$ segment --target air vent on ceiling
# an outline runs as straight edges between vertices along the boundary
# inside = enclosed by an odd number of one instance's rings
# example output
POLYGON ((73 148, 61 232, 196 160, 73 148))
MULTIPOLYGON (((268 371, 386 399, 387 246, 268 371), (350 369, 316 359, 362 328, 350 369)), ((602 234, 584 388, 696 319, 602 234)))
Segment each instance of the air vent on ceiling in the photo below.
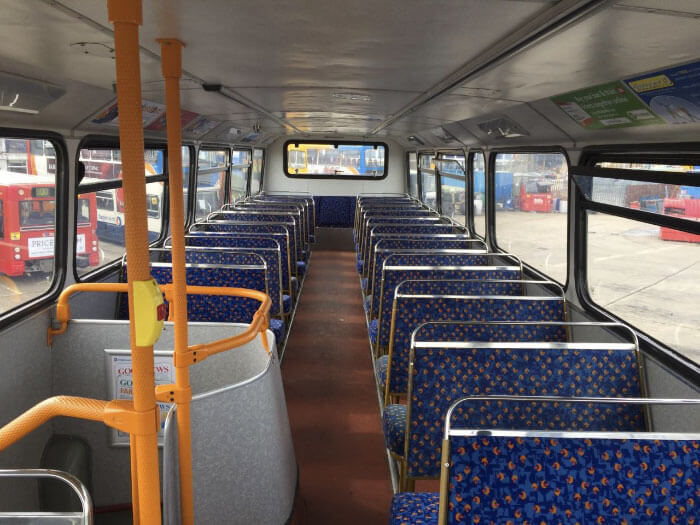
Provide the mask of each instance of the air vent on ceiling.
POLYGON ((36 80, 7 73, 0 72, 0 110, 19 113, 36 114, 48 105, 64 95, 66 91, 63 87, 36 80))
POLYGON ((424 146, 425 142, 419 138, 420 137, 413 135, 411 135, 407 137, 408 142, 415 145, 424 146))
POLYGON ((507 117, 500 117, 498 118, 483 122, 478 124, 479 129, 491 137, 498 139, 508 139, 526 136, 529 136, 529 132, 507 117))

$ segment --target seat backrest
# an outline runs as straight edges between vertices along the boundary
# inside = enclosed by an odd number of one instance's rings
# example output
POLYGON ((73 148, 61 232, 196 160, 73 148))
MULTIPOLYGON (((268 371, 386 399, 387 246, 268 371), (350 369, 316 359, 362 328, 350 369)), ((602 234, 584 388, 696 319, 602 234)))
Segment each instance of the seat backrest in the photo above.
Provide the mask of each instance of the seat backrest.
POLYGON ((304 243, 308 248, 309 238, 308 218, 305 209, 301 204, 291 203, 273 203, 250 201, 242 201, 224 207, 224 211, 249 210, 267 212, 287 212, 294 215, 299 214, 300 220, 299 226, 304 243))
POLYGON ((301 199, 297 200, 291 199, 280 199, 264 198, 257 196, 255 196, 243 202, 263 205, 284 206, 293 205, 299 207, 304 218, 306 229, 309 235, 314 235, 315 231, 314 223, 315 219, 314 216, 315 206, 309 205, 308 201, 301 199))
POLYGON ((265 232, 283 232, 287 234, 290 263, 294 272, 295 261, 298 260, 297 255, 302 252, 297 241, 295 225, 293 220, 285 220, 281 218, 278 220, 264 220, 257 216, 257 218, 249 221, 243 219, 246 217, 238 217, 242 220, 223 220, 219 221, 209 220, 203 223, 195 223, 190 228, 190 233, 194 233, 198 231, 213 231, 229 233, 242 231, 258 233, 265 232))
POLYGON ((385 260, 379 287, 379 302, 377 306, 378 318, 378 342, 381 347, 389 344, 389 329, 395 289, 401 282, 409 280, 444 279, 484 279, 507 280, 520 280, 522 276, 521 265, 483 265, 459 264, 458 260, 467 261, 477 256, 483 259, 484 255, 461 255, 453 257, 449 255, 423 255, 393 254, 385 260))
MULTIPOLYGON (((440 472, 439 455, 448 408, 463 395, 559 396, 570 397, 640 397, 642 393, 637 347, 632 343, 603 343, 519 342, 519 333, 512 333, 511 342, 473 341, 451 342, 415 341, 410 352, 411 361, 408 400, 407 457, 408 475, 412 477, 438 477, 440 472)), ((555 407, 549 407, 546 417, 541 413, 525 415, 512 412, 513 406, 494 403, 481 407, 482 413, 475 415, 458 409, 452 413, 451 424, 457 428, 497 428, 563 431, 645 431, 644 408, 634 405, 625 405, 623 410, 608 415, 593 411, 559 410, 555 407), (474 426, 477 419, 481 425, 474 426)))
POLYGON ((269 194, 265 193, 254 196, 253 200, 256 201, 283 202, 293 202, 302 204, 307 209, 309 216, 309 224, 311 233, 315 235, 316 219, 316 209, 314 197, 309 194, 308 196, 297 195, 269 194))
POLYGON ((362 224, 357 239, 359 247, 365 245, 365 236, 375 227, 385 225, 406 225, 410 224, 421 225, 446 224, 450 224, 449 219, 435 215, 412 217, 398 217, 381 215, 369 217, 366 222, 362 224))
POLYGON ((206 222, 259 222, 266 223, 283 224, 287 226, 290 233, 290 241, 294 238, 294 249, 292 252, 297 256, 296 260, 303 260, 302 255, 302 250, 304 250, 304 242, 302 238, 300 224, 300 215, 289 212, 277 212, 246 210, 233 210, 213 213, 208 216, 206 222))
MULTIPOLYGON (((397 288, 391 317, 389 344, 388 393, 406 394, 408 386, 408 370, 411 340, 415 330, 425 323, 432 321, 543 321, 566 322, 566 304, 563 296, 538 297, 498 295, 516 289, 518 294, 522 293, 522 286, 517 290, 517 281, 491 281, 483 279, 464 281, 475 295, 445 295, 435 294, 407 295, 402 292, 403 284, 397 288)), ((552 327, 552 334, 540 333, 549 341, 566 341, 566 333, 560 327, 552 327)), ((438 340, 443 340, 440 333, 430 334, 438 340)), ((430 325, 436 331, 440 331, 440 325, 430 325)))
MULTIPOLYGON (((446 465, 442 473, 444 492, 440 503, 444 524, 472 523, 477 515, 483 523, 505 523, 509 521, 524 523, 691 523, 697 514, 698 488, 700 484, 700 470, 697 466, 700 449, 700 434, 614 432, 610 433, 582 432, 551 433, 539 430, 529 431, 524 435, 514 435, 506 430, 493 430, 486 433, 450 427, 447 431, 446 465)), ((626 412, 625 406, 634 400, 571 404, 569 411, 626 412)), ((521 412, 533 413, 532 407, 521 407, 521 412)), ((470 401, 475 412, 481 408, 470 401)))
POLYGON ((366 235, 361 255, 363 261, 368 262, 371 258, 376 244, 380 238, 384 237, 388 234, 425 235, 450 234, 469 234, 464 227, 452 224, 433 224, 429 225, 415 224, 394 224, 376 226, 370 230, 368 235, 366 235))
POLYGON ((432 251, 445 253, 444 250, 467 250, 486 253, 487 248, 484 242, 476 239, 455 239, 451 238, 439 239, 428 238, 419 240, 411 239, 394 239, 388 238, 379 241, 369 262, 367 290, 372 296, 370 318, 373 318, 378 308, 379 296, 374 297, 375 287, 378 290, 382 270, 385 259, 393 254, 426 253, 432 251))
POLYGON ((416 203, 407 203, 403 204, 389 203, 382 204, 380 203, 375 203, 371 205, 363 205, 356 214, 355 225, 355 229, 358 233, 362 226, 370 216, 389 214, 393 216, 426 216, 435 215, 434 211, 429 210, 421 205, 416 203))
MULTIPOLYGON (((188 285, 197 286, 247 288, 267 293, 266 265, 258 254, 233 254, 243 260, 246 264, 234 265, 186 264, 186 281, 188 285)), ((187 321, 231 322, 250 323, 260 304, 257 300, 248 298, 211 295, 187 295, 187 321)), ((156 262, 151 264, 151 275, 160 284, 172 283, 172 264, 156 262)), ((125 294, 120 294, 120 318, 128 318, 128 306, 125 299, 125 294)), ((127 267, 125 263, 122 267, 122 279, 127 280, 127 267)))
MULTIPOLYGON (((254 253, 262 257, 267 267, 267 279, 269 294, 272 301, 270 313, 274 315, 281 315, 283 311, 282 285, 283 281, 281 252, 278 242, 273 239, 262 237, 189 235, 185 237, 186 249, 186 261, 191 263, 204 262, 200 253, 202 249, 234 252, 236 253, 245 252, 254 253)), ((165 249, 170 247, 169 237, 164 244, 165 249)), ((169 256, 162 262, 170 262, 170 250, 166 250, 169 256)))

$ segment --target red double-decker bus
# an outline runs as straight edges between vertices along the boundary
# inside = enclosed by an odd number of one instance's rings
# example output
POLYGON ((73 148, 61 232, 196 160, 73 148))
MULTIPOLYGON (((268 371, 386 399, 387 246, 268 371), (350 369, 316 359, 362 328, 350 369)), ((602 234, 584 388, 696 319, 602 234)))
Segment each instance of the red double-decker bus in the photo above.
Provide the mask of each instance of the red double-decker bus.
MULTIPOLYGON (((0 171, 0 273, 10 276, 20 276, 27 273, 40 272, 52 273, 54 267, 55 207, 55 178, 36 175, 29 175, 0 171)), ((96 234, 97 218, 95 195, 91 194, 78 197, 76 250, 79 266, 97 265, 99 261, 98 238, 96 234)))

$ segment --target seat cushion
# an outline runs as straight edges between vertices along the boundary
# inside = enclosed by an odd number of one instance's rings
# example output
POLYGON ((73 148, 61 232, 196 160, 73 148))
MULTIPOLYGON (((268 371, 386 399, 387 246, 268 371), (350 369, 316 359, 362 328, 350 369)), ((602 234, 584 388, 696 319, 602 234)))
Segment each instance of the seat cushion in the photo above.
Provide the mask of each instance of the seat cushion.
POLYGON ((292 301, 291 296, 285 294, 284 293, 282 297, 283 299, 283 311, 284 313, 288 313, 291 311, 292 307, 292 301))
POLYGON ((303 276, 305 274, 306 268, 306 263, 303 261, 298 261, 296 262, 297 272, 299 276, 303 276))
POLYGON ((400 492, 393 496, 392 501, 390 519, 390 525, 422 525, 433 524, 437 525, 438 521, 439 505, 439 493, 423 493, 400 492))
POLYGON ((292 294, 293 293, 296 297, 296 295, 298 291, 298 279, 295 277, 291 277, 292 294))
POLYGON ((374 345, 377 341, 378 331, 378 319, 375 319, 369 322, 369 334, 370 340, 374 345))
POLYGON ((369 313, 369 311, 371 304, 371 300, 372 300, 371 296, 369 296, 364 299, 363 304, 366 313, 369 313))
POLYGON ((278 319, 270 319, 269 327, 275 336, 276 341, 277 345, 282 344, 285 335, 286 329, 284 321, 278 319))
POLYGON ((360 256, 358 253, 357 257, 357 261, 356 268, 358 273, 361 274, 362 274, 363 270, 363 262, 360 258, 360 256))
POLYGON ((362 289, 365 290, 367 289, 368 279, 369 278, 362 278, 361 281, 362 289))
POLYGON ((391 404, 386 406, 383 415, 383 429, 385 442, 386 446, 391 452, 400 456, 404 456, 406 422, 407 414, 407 406, 400 404, 391 404))
POLYGON ((386 379, 389 361, 388 355, 384 355, 379 357, 376 362, 377 380, 381 387, 384 388, 386 384, 386 379))

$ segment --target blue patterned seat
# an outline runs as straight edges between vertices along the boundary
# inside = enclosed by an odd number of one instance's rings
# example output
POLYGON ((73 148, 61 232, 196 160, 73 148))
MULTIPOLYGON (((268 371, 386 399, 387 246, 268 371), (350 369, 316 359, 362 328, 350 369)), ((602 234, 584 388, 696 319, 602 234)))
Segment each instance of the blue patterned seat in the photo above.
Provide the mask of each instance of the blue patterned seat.
POLYGON ((490 436, 450 436, 450 460, 448 504, 448 524, 487 523, 576 523, 587 524, 610 523, 648 524, 657 523, 695 523, 700 513, 698 456, 700 449, 700 440, 685 438, 659 440, 638 438, 627 439, 574 437, 548 438, 535 436, 518 438, 494 435, 490 436))
POLYGON ((384 355, 377 358, 375 364, 377 376, 377 380, 382 389, 385 388, 388 369, 389 359, 389 355, 384 355))
MULTIPOLYGON (((511 342, 518 342, 520 334, 508 336, 509 342, 480 342, 432 345, 430 340, 412 349, 413 374, 410 379, 407 402, 410 406, 411 418, 408 424, 409 438, 405 460, 407 476, 411 478, 439 477, 440 471, 440 453, 447 410, 458 399, 470 395, 551 396, 578 397, 642 397, 636 348, 610 350, 606 345, 577 347, 577 343, 565 343, 553 348, 537 341, 526 347, 512 347, 511 342)), ((477 405, 460 405, 453 413, 451 423, 455 428, 572 431, 643 431, 645 427, 643 408, 639 405, 613 404, 602 409, 585 407, 578 410, 554 403, 545 407, 516 406, 497 401, 490 401, 477 405)))
POLYGON ((412 235, 410 236, 423 235, 452 234, 467 234, 464 227, 451 224, 416 225, 414 224, 397 224, 393 225, 384 225, 376 226, 365 235, 364 244, 361 248, 361 253, 363 261, 369 261, 371 255, 377 242, 383 237, 390 235, 412 235))
MULTIPOLYGON (((233 323, 250 323, 254 314, 260 306, 259 302, 250 298, 229 296, 201 295, 187 294, 187 313, 189 321, 233 323)), ((248 265, 244 267, 234 266, 197 266, 187 265, 186 270, 187 285, 200 286, 229 287, 246 288, 266 292, 265 269, 263 265, 256 266, 248 265)), ((160 284, 166 284, 172 282, 172 266, 168 263, 151 263, 151 275, 160 284)), ((126 294, 120 294, 118 313, 120 319, 128 318, 128 310, 126 294)), ((127 277, 127 266, 123 265, 121 279, 126 283, 127 277)))
MULTIPOLYGON (((223 248, 228 241, 222 238, 229 237, 238 238, 242 237, 263 238, 276 241, 280 249, 281 257, 281 266, 284 291, 290 291, 290 280, 293 274, 290 256, 293 245, 293 238, 290 242, 290 235, 286 225, 268 224, 260 222, 244 223, 195 223, 190 227, 190 231, 186 238, 186 245, 198 246, 202 242, 221 243, 223 248), (222 241, 192 241, 193 236, 221 237, 222 241)), ((215 248, 218 244, 212 244, 215 248)))
POLYGON ((291 279, 291 283, 292 291, 293 295, 296 296, 298 292, 298 280, 296 277, 292 277, 291 279))
POLYGON ((366 313, 369 314, 369 310, 371 303, 371 297, 365 297, 363 301, 363 305, 366 313))
POLYGON ((369 324, 369 333, 370 341, 374 344, 376 344, 377 340, 378 320, 374 319, 376 320, 371 320, 369 324))
POLYGON ((316 207, 318 211, 317 225, 325 227, 352 227, 355 214, 356 204, 356 198, 349 196, 314 196, 316 207))
MULTIPOLYGON (((185 238, 188 249, 186 253, 187 261, 193 263, 217 264, 215 260, 211 260, 211 254, 216 253, 216 249, 223 248, 232 251, 245 251, 254 253, 262 257, 267 266, 268 292, 272 301, 270 313, 274 316, 278 316, 287 311, 283 304, 283 287, 284 279, 289 279, 288 272, 283 273, 283 269, 280 246, 277 241, 272 239, 246 236, 190 235, 185 238), (213 248, 213 250, 192 250, 188 248, 208 248, 213 248)), ((165 247, 169 245, 168 240, 165 247)))
POLYGON ((292 299, 290 295, 283 294, 282 299, 283 297, 283 312, 287 315, 290 311, 291 313, 292 305, 292 299))
POLYGON ((364 264, 362 260, 361 261, 360 256, 359 254, 357 255, 356 268, 356 269, 359 275, 363 273, 364 264))
POLYGON ((390 525, 438 525, 439 501, 439 493, 431 493, 399 492, 393 496, 392 501, 390 515, 390 525))
POLYGON ((297 261, 296 263, 297 273, 299 276, 304 276, 306 271, 307 266, 305 262, 301 261, 297 261))
POLYGON ((383 430, 386 447, 394 454, 400 456, 404 456, 406 428, 407 410, 407 405, 399 404, 391 404, 386 406, 383 415, 383 430))
POLYGON ((374 286, 379 287, 384 260, 389 256, 395 253, 407 252, 411 252, 415 250, 442 250, 449 249, 453 250, 457 249, 468 250, 482 250, 487 251, 486 244, 482 241, 465 236, 462 238, 455 238, 451 237, 430 239, 392 238, 381 237, 376 244, 373 252, 369 254, 368 282, 365 288, 371 295, 374 286))
POLYGON ((284 321, 277 319, 271 318, 269 321, 269 327, 275 336, 276 342, 277 344, 281 344, 284 340, 285 335, 286 333, 286 329, 284 321))
POLYGON ((361 280, 361 284, 362 290, 367 290, 368 278, 362 278, 361 280))
MULTIPOLYGON (((402 282, 408 280, 433 280, 448 279, 467 280, 471 279, 488 280, 521 280, 521 267, 497 267, 485 266, 481 268, 474 266, 455 267, 453 263, 446 267, 436 266, 437 261, 445 261, 445 256, 414 256, 403 254, 401 255, 391 255, 385 262, 378 294, 379 301, 377 310, 374 309, 374 294, 373 298, 373 312, 377 312, 380 320, 378 331, 378 345, 383 346, 388 346, 390 337, 390 326, 395 289, 402 282), (414 262, 420 266, 408 266, 414 262)), ((476 254, 470 257, 481 257, 476 254)))

